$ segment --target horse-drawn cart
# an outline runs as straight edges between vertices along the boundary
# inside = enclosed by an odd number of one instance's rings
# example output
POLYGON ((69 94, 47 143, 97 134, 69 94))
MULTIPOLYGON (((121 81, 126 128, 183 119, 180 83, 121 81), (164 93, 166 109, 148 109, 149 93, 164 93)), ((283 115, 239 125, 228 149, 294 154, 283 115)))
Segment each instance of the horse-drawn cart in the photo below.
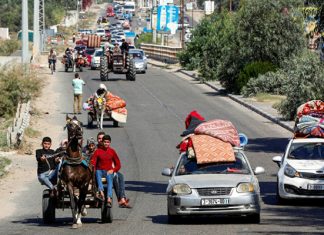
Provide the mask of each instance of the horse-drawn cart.
POLYGON ((88 111, 88 127, 91 128, 93 127, 93 123, 96 122, 98 128, 103 129, 103 121, 113 121, 113 126, 118 128, 119 123, 126 123, 127 115, 126 102, 118 96, 114 95, 110 92, 108 92, 105 97, 91 96, 88 100, 86 104, 84 102, 83 109, 88 111))
MULTIPOLYGON (((67 121, 66 128, 68 132, 68 142, 66 150, 60 155, 63 161, 58 174, 57 185, 57 191, 44 190, 42 197, 42 205, 43 219, 44 223, 55 223, 55 215, 56 209, 60 209, 71 208, 72 212, 72 217, 73 223, 72 228, 77 228, 82 226, 81 217, 87 214, 85 208, 101 208, 101 219, 103 223, 112 223, 112 215, 111 206, 108 206, 107 199, 99 199, 96 194, 96 187, 91 186, 96 184, 95 183, 94 175, 92 173, 92 169, 81 154, 81 150, 83 135, 83 124, 75 118, 77 117, 69 118, 67 114, 67 121)), ((103 179, 104 188, 107 192, 107 184, 103 179)), ((56 153, 50 157, 52 157, 60 153, 56 153)))
MULTIPOLYGON (((42 206, 43 222, 46 224, 50 224, 55 222, 56 218, 56 209, 62 209, 62 210, 71 208, 71 202, 69 194, 67 190, 58 191, 58 194, 53 197, 50 196, 50 190, 47 189, 43 191, 42 202, 42 206)), ((101 209, 101 223, 111 223, 113 219, 112 212, 112 208, 107 206, 107 203, 100 201, 95 197, 90 188, 87 194, 84 205, 86 209, 91 208, 97 209, 101 209)), ((86 215, 85 210, 82 214, 82 217, 86 215)), ((79 197, 78 193, 75 193, 76 197, 79 197)), ((106 190, 106 185, 104 185, 104 186, 106 190)))

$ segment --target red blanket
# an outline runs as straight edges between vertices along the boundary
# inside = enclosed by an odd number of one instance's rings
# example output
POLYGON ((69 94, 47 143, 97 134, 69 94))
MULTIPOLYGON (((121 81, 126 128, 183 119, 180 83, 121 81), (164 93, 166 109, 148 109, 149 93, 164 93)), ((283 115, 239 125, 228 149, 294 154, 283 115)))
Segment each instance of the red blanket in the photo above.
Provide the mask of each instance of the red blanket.
POLYGON ((237 130, 231 122, 226 120, 215 119, 210 121, 203 123, 196 127, 195 131, 193 132, 196 134, 202 134, 211 136, 219 139, 223 141, 231 144, 234 146, 240 146, 240 142, 237 130))
POLYGON ((235 161, 235 157, 233 149, 230 143, 223 142, 222 140, 206 135, 194 135, 190 137, 192 141, 195 154, 197 160, 197 164, 202 164, 220 162, 233 162, 235 161))

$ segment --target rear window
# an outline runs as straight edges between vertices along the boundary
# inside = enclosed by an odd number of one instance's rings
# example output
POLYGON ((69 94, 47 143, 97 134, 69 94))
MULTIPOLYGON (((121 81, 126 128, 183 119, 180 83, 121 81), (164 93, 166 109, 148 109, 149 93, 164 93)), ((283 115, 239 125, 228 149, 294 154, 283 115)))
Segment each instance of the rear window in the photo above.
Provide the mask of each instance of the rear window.
POLYGON ((246 161, 244 157, 241 153, 237 152, 235 154, 236 161, 234 162, 225 162, 206 164, 201 164, 197 165, 196 158, 188 158, 186 154, 183 155, 176 170, 176 175, 202 174, 250 174, 250 170, 246 161))

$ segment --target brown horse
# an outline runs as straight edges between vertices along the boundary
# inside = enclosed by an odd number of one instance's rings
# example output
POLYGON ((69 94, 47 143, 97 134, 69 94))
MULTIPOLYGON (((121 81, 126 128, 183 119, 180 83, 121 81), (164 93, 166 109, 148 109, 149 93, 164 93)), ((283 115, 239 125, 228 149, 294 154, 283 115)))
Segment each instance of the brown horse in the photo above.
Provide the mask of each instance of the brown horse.
POLYGON ((68 189, 69 193, 72 212, 73 222, 72 228, 76 228, 82 225, 81 219, 81 215, 83 210, 89 185, 92 175, 88 167, 86 167, 81 163, 83 159, 81 152, 83 135, 82 124, 76 117, 71 118, 67 116, 66 119, 67 123, 66 126, 68 133, 68 144, 66 152, 67 154, 64 165, 63 165, 61 170, 60 179, 63 185, 68 189), (78 196, 75 194, 79 194, 78 196))

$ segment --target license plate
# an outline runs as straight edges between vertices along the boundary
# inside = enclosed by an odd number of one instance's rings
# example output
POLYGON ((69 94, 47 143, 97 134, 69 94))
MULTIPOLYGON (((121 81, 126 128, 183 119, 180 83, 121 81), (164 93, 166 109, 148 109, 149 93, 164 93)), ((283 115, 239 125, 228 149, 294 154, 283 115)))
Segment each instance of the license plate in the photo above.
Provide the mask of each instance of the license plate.
POLYGON ((212 198, 208 199, 201 199, 201 205, 204 206, 220 205, 229 204, 229 199, 227 198, 212 198))
POLYGON ((308 184, 307 187, 308 190, 324 190, 324 184, 308 184))

